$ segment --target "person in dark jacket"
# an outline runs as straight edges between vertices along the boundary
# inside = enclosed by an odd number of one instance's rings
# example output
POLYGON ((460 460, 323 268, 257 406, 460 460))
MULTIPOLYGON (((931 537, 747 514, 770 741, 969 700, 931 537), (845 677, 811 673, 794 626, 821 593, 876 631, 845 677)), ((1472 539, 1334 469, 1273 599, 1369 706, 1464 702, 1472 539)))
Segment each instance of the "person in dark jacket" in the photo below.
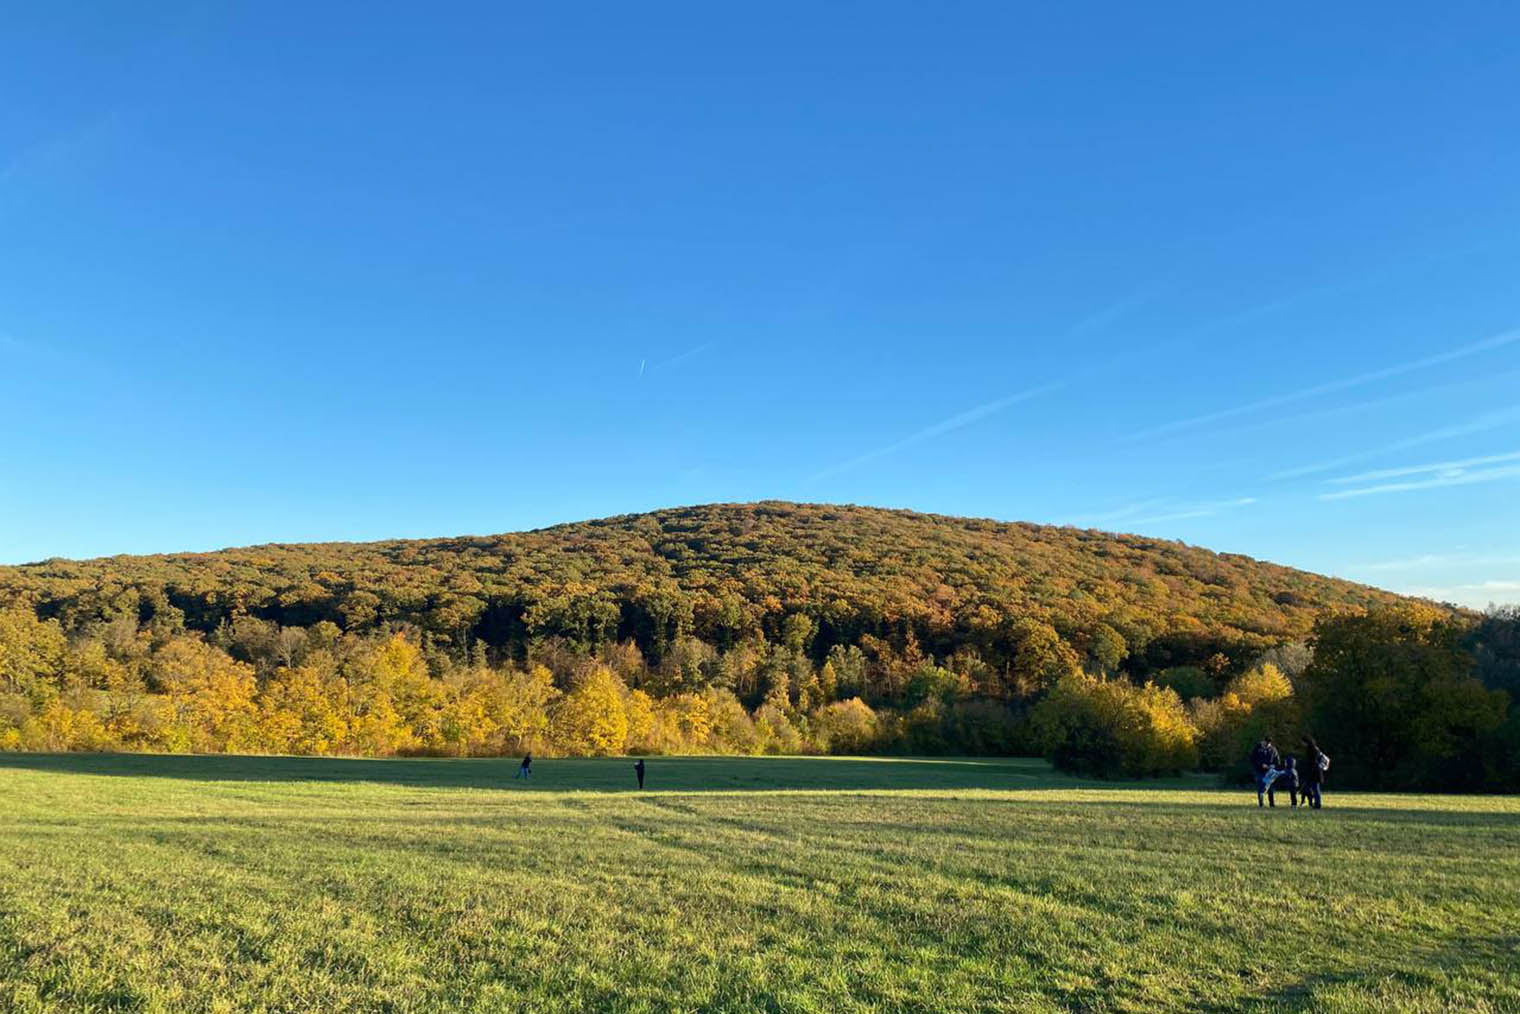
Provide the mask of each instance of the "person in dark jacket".
POLYGON ((532 761, 531 753, 527 753, 522 760, 516 778, 521 779, 527 779, 531 778, 532 773, 531 769, 532 761))
POLYGON ((634 765, 638 786, 641 791, 644 786, 645 772, 645 765, 644 761, 641 757, 634 765))
MULTIPOLYGON (((1283 767, 1280 774, 1267 788, 1267 794, 1270 806, 1275 806, 1275 792, 1279 790, 1286 790, 1289 795, 1291 807, 1297 808, 1299 804, 1300 775, 1297 769, 1295 757, 1289 755, 1282 758, 1283 767)), ((1307 806, 1307 797, 1303 800, 1307 806)))
POLYGON ((1266 794, 1281 765, 1281 756, 1269 736, 1264 736, 1253 748, 1249 758, 1256 780, 1259 807, 1266 805, 1266 794))
POLYGON ((1306 753, 1306 760, 1301 772, 1305 804, 1317 810, 1322 807, 1322 791, 1329 765, 1329 759, 1321 750, 1312 736, 1304 735, 1303 742, 1306 753))

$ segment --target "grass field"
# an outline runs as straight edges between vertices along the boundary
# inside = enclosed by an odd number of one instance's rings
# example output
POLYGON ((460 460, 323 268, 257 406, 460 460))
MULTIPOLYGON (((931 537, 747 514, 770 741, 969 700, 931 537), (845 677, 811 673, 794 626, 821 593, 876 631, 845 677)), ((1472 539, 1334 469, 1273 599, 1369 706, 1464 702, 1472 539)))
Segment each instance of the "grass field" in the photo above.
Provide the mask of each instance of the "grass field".
POLYGON ((1257 811, 1253 796, 1197 781, 1142 786, 1079 783, 1035 761, 651 758, 648 792, 635 792, 629 760, 541 760, 531 784, 513 781, 514 761, 0 755, 0 1011, 308 1012, 577 1011, 1520 1011, 1520 799, 1336 794, 1322 812, 1257 811))

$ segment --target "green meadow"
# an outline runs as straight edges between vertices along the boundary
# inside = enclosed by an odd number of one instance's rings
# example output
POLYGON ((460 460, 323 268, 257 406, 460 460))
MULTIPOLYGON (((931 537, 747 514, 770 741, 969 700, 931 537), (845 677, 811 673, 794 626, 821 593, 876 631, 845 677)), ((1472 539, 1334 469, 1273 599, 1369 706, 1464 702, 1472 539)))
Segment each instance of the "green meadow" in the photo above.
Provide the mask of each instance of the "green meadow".
POLYGON ((1520 798, 1327 793, 1324 811, 1257 810, 1253 794, 1197 780, 1142 784, 1079 782, 1032 760, 764 758, 650 758, 648 790, 637 792, 629 759, 538 760, 532 782, 515 781, 515 760, 374 760, 116 755, 0 755, 0 1011, 41 1012, 821 1011, 1520 1011, 1520 798))

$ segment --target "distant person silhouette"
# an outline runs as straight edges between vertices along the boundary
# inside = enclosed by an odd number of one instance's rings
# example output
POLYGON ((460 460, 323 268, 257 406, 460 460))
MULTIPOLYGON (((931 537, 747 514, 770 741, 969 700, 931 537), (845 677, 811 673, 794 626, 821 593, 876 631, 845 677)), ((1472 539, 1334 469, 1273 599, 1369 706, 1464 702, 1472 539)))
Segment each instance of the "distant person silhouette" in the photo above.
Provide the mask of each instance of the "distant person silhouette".
POLYGON ((1305 735, 1302 740, 1308 754, 1306 760, 1300 771, 1303 784, 1303 796, 1306 804, 1316 810, 1322 808, 1322 790, 1331 761, 1322 751, 1312 736, 1305 735))
POLYGON ((642 790, 644 786, 645 774, 645 765, 644 761, 641 757, 634 765, 634 769, 637 777, 638 788, 642 790))
POLYGON ((1267 792, 1280 772, 1281 756, 1269 736, 1263 736, 1250 753, 1249 759, 1256 779, 1259 808, 1265 804, 1267 792))
POLYGON ((532 758, 531 753, 527 753, 523 758, 516 776, 515 777, 519 779, 526 779, 531 778, 532 772, 531 768, 532 762, 532 758))

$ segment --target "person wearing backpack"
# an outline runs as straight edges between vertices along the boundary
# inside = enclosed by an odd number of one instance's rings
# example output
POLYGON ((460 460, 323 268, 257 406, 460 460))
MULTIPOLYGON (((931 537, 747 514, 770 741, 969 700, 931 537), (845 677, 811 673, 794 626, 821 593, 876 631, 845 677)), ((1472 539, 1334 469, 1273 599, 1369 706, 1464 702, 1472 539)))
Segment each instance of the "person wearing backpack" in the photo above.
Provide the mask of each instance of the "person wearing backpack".
POLYGON ((1330 759, 1320 748, 1312 736, 1304 735, 1303 740, 1307 755, 1307 761, 1300 770, 1300 777, 1303 784, 1303 795, 1306 802, 1314 809, 1320 809, 1322 804, 1322 790, 1330 765, 1330 759))

